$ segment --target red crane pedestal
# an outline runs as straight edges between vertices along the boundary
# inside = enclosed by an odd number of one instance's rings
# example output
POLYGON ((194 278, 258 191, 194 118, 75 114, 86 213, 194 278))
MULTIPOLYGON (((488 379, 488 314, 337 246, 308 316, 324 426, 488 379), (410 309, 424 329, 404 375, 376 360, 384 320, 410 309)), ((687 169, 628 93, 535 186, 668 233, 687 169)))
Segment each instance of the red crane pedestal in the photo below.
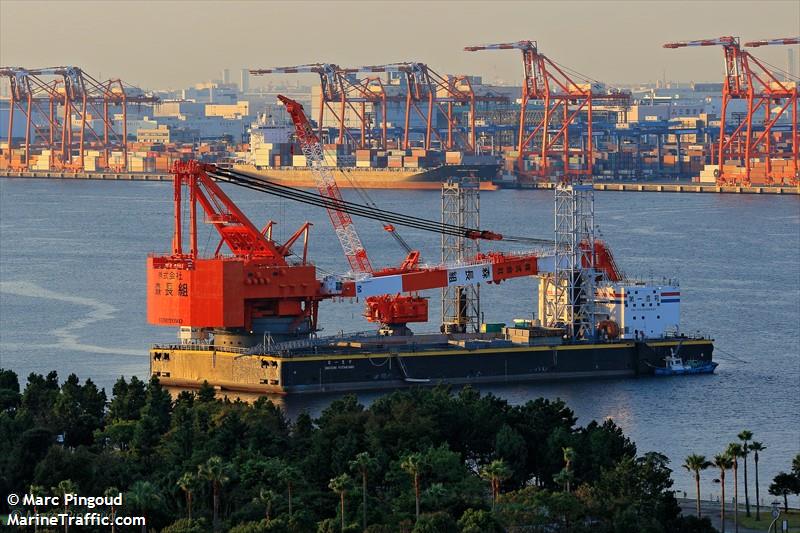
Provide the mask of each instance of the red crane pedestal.
POLYGON ((269 239, 253 225, 214 181, 207 175, 205 166, 193 161, 187 163, 176 162, 173 169, 174 179, 175 223, 172 255, 152 255, 147 261, 147 317, 150 324, 215 330, 215 336, 234 336, 241 345, 254 344, 268 333, 273 337, 293 337, 310 333, 316 329, 318 301, 332 296, 322 293, 315 267, 303 260, 301 264, 289 264, 286 260, 291 245, 302 233, 307 235, 308 225, 304 225, 286 244, 280 245, 269 239), (206 222, 213 225, 222 238, 213 257, 200 258, 197 249, 197 203, 203 209, 206 222), (189 250, 185 253, 183 247, 184 207, 189 211, 189 250), (230 251, 232 256, 223 256, 220 252, 224 243, 230 251), (184 188, 188 188, 188 207, 182 201, 184 188))

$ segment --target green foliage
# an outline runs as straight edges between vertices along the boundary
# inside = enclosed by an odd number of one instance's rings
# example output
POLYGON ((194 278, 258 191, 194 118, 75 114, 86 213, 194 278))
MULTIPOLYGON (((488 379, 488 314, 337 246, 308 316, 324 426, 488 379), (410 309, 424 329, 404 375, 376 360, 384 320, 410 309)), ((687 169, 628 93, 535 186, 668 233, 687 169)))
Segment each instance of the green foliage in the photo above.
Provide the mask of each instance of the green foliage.
POLYGON ((259 521, 244 522, 233 527, 228 530, 229 533, 288 533, 292 530, 284 518, 279 518, 268 521, 266 519, 259 521))
POLYGON ((120 377, 113 387, 112 391, 113 397, 109 405, 108 418, 111 420, 138 420, 145 403, 146 395, 146 385, 134 375, 128 384, 124 377, 120 377))
POLYGON ((787 498, 789 494, 800 494, 800 479, 792 473, 781 472, 774 477, 772 482, 769 487, 769 494, 783 497, 785 510, 788 512, 788 507, 787 498))
MULTIPOLYGON (((517 406, 467 387, 457 392, 448 387, 411 388, 384 395, 367 408, 350 394, 333 401, 316 419, 303 412, 291 422, 280 408, 264 397, 251 404, 216 398, 215 390, 206 383, 197 393, 183 392, 174 401, 157 380, 118 379, 110 400, 90 381, 70 376, 61 384, 54 372, 45 376, 31 374, 22 392, 15 373, 0 369, 0 493, 22 492, 37 484, 46 492, 68 489, 67 480, 85 494, 126 493, 124 513, 146 515, 150 529, 173 533, 226 530, 242 533, 300 533, 342 530, 342 510, 344 506, 344 531, 392 532, 431 531, 491 532, 517 529, 603 533, 607 531, 707 531, 705 523, 682 518, 671 491, 670 471, 664 457, 651 453, 637 458, 636 447, 611 420, 578 427, 574 413, 560 400, 537 399, 517 406)), ((747 446, 755 454, 754 442, 747 446)))
POLYGON ((711 462, 707 461, 704 455, 690 454, 692 455, 687 456, 684 463, 682 465, 683 468, 697 476, 699 476, 700 472, 713 465, 711 462))
POLYGON ((53 415, 52 408, 58 398, 59 394, 58 375, 53 371, 48 374, 46 378, 38 374, 31 373, 28 377, 28 382, 22 396, 21 404, 21 408, 29 413, 40 425, 49 425, 53 420, 53 415))
POLYGON ((525 440, 522 435, 508 424, 504 424, 497 433, 494 448, 497 458, 502 459, 511 471, 511 479, 514 486, 518 487, 523 485, 527 481, 526 476, 527 474, 526 467, 528 451, 525 440))
POLYGON ((345 474, 341 474, 335 478, 332 478, 329 483, 328 487, 334 492, 338 495, 345 493, 353 488, 353 483, 352 479, 349 475, 345 474))
POLYGON ((0 411, 15 409, 19 406, 22 398, 20 391, 20 387, 18 377, 13 371, 0 368, 0 411))
POLYGON ((499 522, 491 512, 483 510, 478 510, 470 508, 466 510, 458 521, 458 530, 462 533, 503 533, 504 530, 499 522))
MULTIPOLYGON (((162 529, 160 533, 205 533, 208 529, 208 527, 204 520, 187 519, 180 519, 170 524, 162 529)), ((235 531, 234 527, 231 531, 235 531)))
POLYGON ((458 533, 458 527, 456 522, 450 514, 445 512, 434 512, 421 514, 411 533, 458 533))
POLYGON ((592 515, 604 517, 608 522, 614 525, 615 531, 638 531, 647 530, 659 525, 668 530, 674 530, 676 521, 680 511, 672 490, 671 471, 668 467, 669 460, 661 454, 650 452, 636 459, 625 458, 612 469, 604 471, 596 484, 583 490, 580 496, 592 515))
POLYGON ((707 517, 699 518, 693 515, 679 517, 676 524, 680 533, 718 533, 718 530, 712 526, 710 519, 707 517))

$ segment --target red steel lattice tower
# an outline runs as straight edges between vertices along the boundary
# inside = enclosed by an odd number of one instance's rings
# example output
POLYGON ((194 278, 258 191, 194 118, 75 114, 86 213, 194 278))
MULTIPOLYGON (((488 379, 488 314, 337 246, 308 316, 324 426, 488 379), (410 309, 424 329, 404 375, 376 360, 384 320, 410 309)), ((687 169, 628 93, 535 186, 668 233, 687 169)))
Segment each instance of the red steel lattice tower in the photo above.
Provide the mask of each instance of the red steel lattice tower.
POLYGON ((119 79, 99 81, 78 67, 64 66, 47 68, 29 69, 18 67, 0 67, 0 77, 7 77, 11 86, 8 137, 8 162, 11 167, 11 156, 14 145, 13 128, 15 110, 21 112, 25 121, 25 161, 20 168, 29 169, 31 147, 42 147, 50 150, 49 168, 79 171, 84 170, 84 156, 87 148, 101 149, 104 154, 105 168, 109 168, 109 152, 115 148, 123 152, 123 164, 113 170, 127 170, 127 104, 132 103, 155 103, 159 99, 144 94, 141 90, 128 87, 119 79), (115 130, 113 117, 109 114, 113 106, 119 107, 122 113, 122 132, 115 130), (102 130, 91 124, 96 117, 101 122, 102 130))
POLYGON ((560 159, 563 166, 562 181, 574 181, 592 175, 593 155, 592 106, 597 101, 622 106, 628 106, 631 94, 617 91, 609 92, 598 81, 573 73, 568 75, 567 69, 539 52, 536 41, 525 40, 517 42, 492 44, 465 47, 464 51, 501 50, 520 50, 522 54, 524 83, 522 88, 517 149, 518 170, 521 176, 549 179, 553 176, 552 159, 560 159), (579 146, 573 148, 569 133, 570 125, 576 124, 579 114, 586 112, 586 143, 575 143, 579 146), (542 101, 543 114, 541 119, 528 124, 528 103, 533 100, 542 101), (532 174, 525 171, 525 156, 539 156, 539 167, 532 174), (570 165, 570 155, 580 157, 580 164, 570 165))
MULTIPOLYGON (((797 150, 798 142, 797 93, 797 82, 780 81, 763 63, 741 47, 739 37, 724 36, 714 39, 674 42, 665 44, 664 48, 673 49, 687 47, 710 46, 722 46, 724 55, 724 76, 720 117, 720 130, 718 147, 716 152, 717 180, 718 185, 731 185, 735 184, 750 185, 754 161, 763 159, 767 184, 781 181, 786 177, 785 173, 776 173, 773 167, 773 158, 777 154, 769 139, 778 120, 788 111, 792 116, 792 163, 789 178, 790 183, 797 184, 798 162, 797 150), (727 124, 727 108, 733 99, 747 100, 746 116, 729 134, 727 124), (760 127, 754 118, 758 112, 764 112, 764 120, 760 127), (736 166, 740 166, 744 172, 738 172, 736 166)), ((775 44, 796 44, 797 38, 757 41, 746 44, 754 47, 775 44)))

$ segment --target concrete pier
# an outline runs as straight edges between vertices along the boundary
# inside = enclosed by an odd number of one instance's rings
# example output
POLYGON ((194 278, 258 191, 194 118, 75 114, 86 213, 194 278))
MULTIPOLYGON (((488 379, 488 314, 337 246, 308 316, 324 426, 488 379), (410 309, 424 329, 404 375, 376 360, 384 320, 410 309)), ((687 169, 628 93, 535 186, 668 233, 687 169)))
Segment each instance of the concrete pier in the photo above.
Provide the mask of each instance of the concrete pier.
MULTIPOLYGON (((594 184, 594 189, 600 191, 636 192, 707 193, 758 194, 800 195, 800 186, 791 187, 787 186, 720 186, 709 184, 692 183, 600 182, 594 184)), ((72 179, 95 180, 133 181, 172 181, 172 176, 168 173, 108 172, 25 171, 0 170, 0 177, 30 179, 72 179)), ((542 189, 550 189, 554 188, 554 183, 535 183, 522 185, 517 188, 542 189)), ((512 186, 504 184, 500 188, 512 186)))
MULTIPOLYGON (((787 186, 719 186, 711 184, 689 183, 637 183, 601 182, 594 184, 594 189, 600 191, 639 192, 665 192, 678 193, 682 192, 695 193, 720 193, 743 194, 769 194, 800 195, 800 186, 791 187, 787 186)), ((554 183, 537 183, 523 186, 520 188, 550 189, 554 188, 554 183)))

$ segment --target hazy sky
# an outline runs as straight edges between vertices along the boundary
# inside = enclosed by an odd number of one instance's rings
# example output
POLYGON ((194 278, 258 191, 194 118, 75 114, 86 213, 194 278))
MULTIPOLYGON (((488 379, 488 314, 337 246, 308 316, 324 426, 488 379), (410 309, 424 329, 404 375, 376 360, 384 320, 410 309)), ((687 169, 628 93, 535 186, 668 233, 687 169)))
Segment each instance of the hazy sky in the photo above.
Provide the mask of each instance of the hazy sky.
MULTIPOLYGON (((469 53, 462 50, 465 45, 531 39, 538 41, 540 51, 564 65, 608 83, 650 81, 663 77, 683 81, 719 81, 722 66, 721 51, 715 48, 667 50, 660 46, 667 41, 736 35, 748 40, 800 35, 800 4, 797 0, 627 1, 527 1, 505 2, 453 0, 433 1, 272 2, 268 1, 138 1, 0 0, 0 65, 35 67, 70 64, 80 66, 95 76, 116 77, 146 88, 179 88, 204 80, 220 78, 221 68, 231 68, 233 81, 238 80, 239 69, 323 62, 352 66, 412 60, 424 61, 440 73, 464 73, 482 75, 488 81, 518 82, 521 76, 520 53, 507 51, 469 53)), ((787 46, 759 48, 756 55, 785 70, 787 46)))

